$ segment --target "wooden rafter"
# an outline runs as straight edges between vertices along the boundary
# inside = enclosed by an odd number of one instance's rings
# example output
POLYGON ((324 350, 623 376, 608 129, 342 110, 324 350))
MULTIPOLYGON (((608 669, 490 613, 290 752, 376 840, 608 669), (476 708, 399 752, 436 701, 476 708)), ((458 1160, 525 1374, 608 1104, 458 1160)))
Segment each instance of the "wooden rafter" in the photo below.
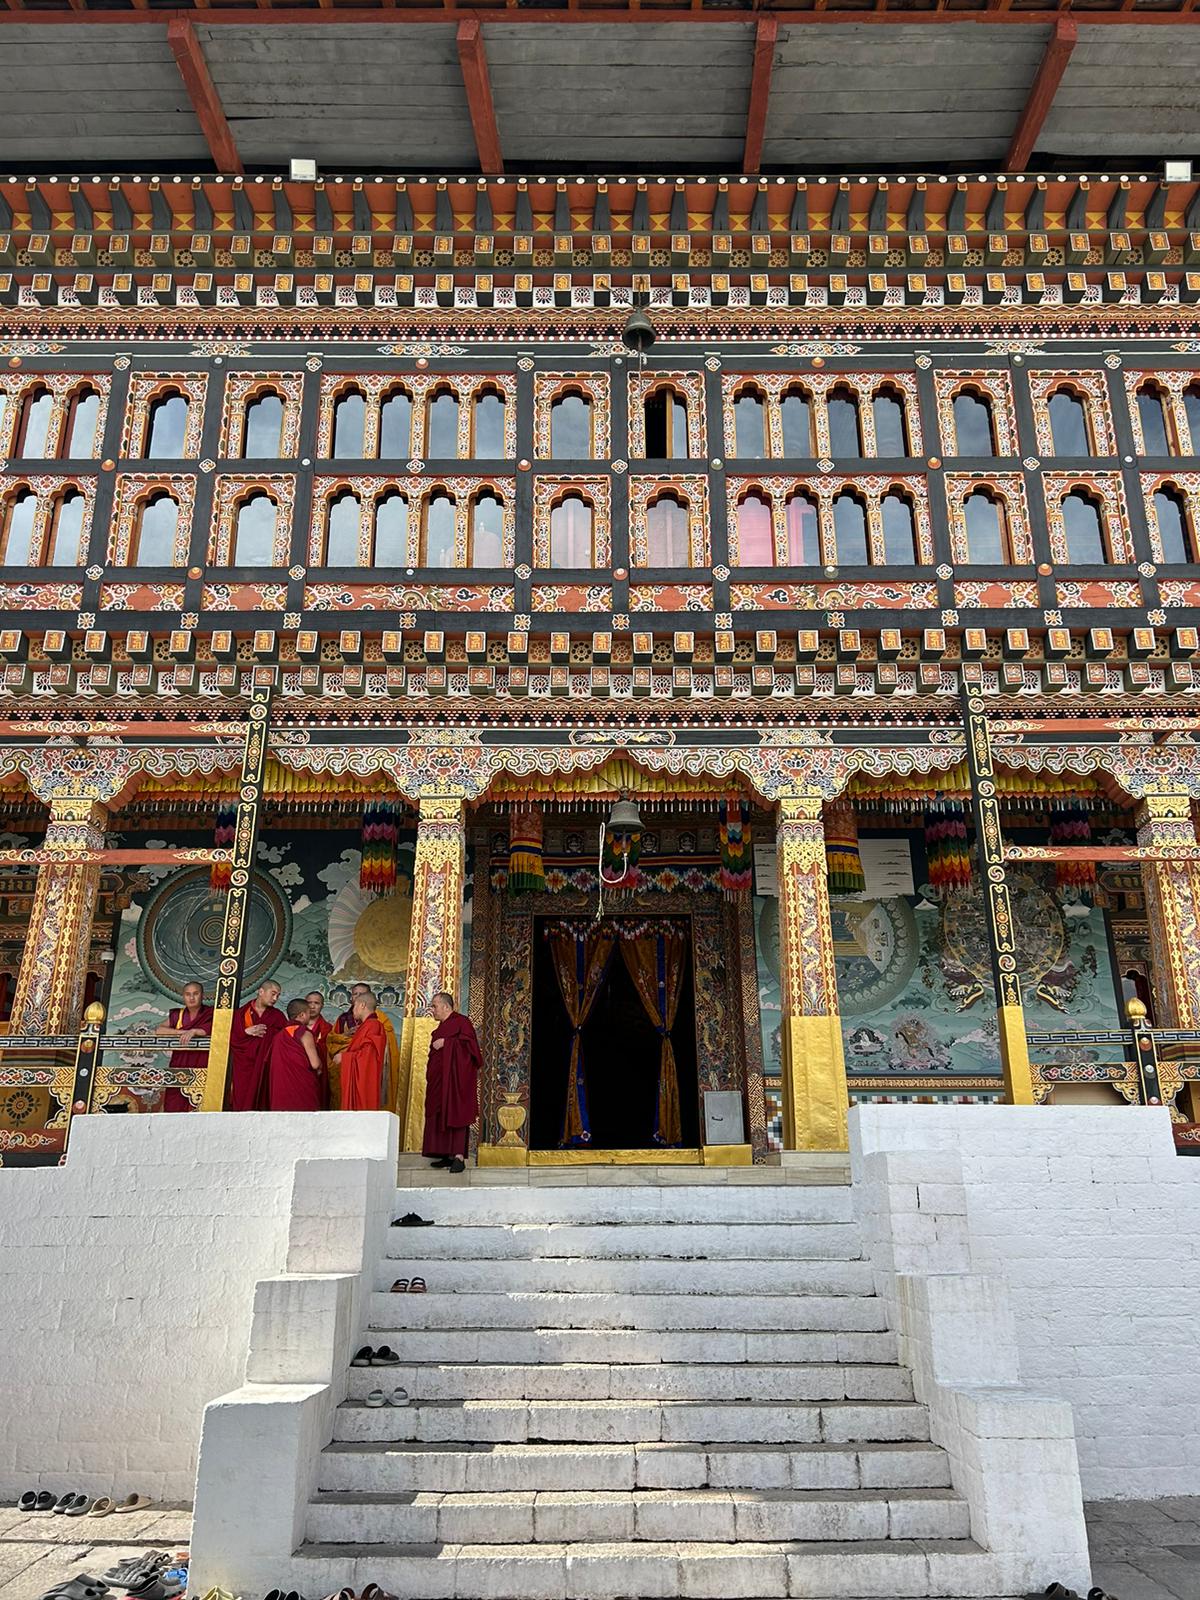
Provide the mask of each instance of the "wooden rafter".
POLYGON ((481 25, 478 20, 471 18, 459 22, 456 37, 459 58, 480 168, 483 173, 497 175, 505 170, 496 119, 481 25))
POLYGON ((1074 20, 1064 16, 1057 19, 1015 130, 1004 163, 1004 170, 1015 172, 1023 171, 1036 146, 1078 38, 1078 26, 1074 20))
POLYGON ((778 33, 778 21, 772 16, 760 16, 756 25, 754 51, 743 160, 743 173, 757 173, 761 167, 775 50, 778 33))
MULTIPOLYGON (((769 19, 785 27, 867 25, 933 26, 1055 26, 1064 21, 1061 10, 1038 0, 1027 9, 1008 0, 987 0, 972 9, 908 9, 904 0, 866 0, 865 5, 826 7, 826 0, 813 0, 812 9, 770 9, 769 19)), ((258 9, 259 0, 206 9, 206 0, 179 0, 172 14, 177 19, 198 11, 207 26, 253 26, 442 25, 463 16, 457 0, 409 8, 402 5, 299 8, 285 3, 258 9)), ((592 10, 568 0, 558 0, 557 8, 501 8, 495 4, 470 11, 470 20, 480 24, 525 25, 714 25, 728 27, 758 20, 727 9, 683 0, 667 9, 644 8, 635 0, 592 10)), ((163 27, 164 11, 153 9, 107 10, 108 1, 82 0, 83 9, 72 9, 71 0, 57 0, 58 9, 27 10, 24 0, 0 0, 0 21, 40 26, 93 24, 108 27, 125 25, 163 27)), ((1080 15, 1087 27, 1126 25, 1168 27, 1195 26, 1195 0, 1173 0, 1173 10, 1158 9, 1153 0, 1137 0, 1133 10, 1124 9, 1125 0, 1103 0, 1080 15)))
POLYGON ((188 17, 176 16, 170 21, 167 31, 168 42, 174 55, 189 98, 214 162, 220 172, 242 174, 244 170, 234 139, 192 23, 188 17))

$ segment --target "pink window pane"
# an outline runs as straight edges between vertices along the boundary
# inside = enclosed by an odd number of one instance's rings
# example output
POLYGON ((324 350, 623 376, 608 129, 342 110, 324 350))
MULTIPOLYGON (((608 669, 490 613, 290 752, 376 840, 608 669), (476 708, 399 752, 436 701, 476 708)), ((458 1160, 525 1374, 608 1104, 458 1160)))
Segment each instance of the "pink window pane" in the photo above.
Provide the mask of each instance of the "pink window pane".
POLYGON ((650 506, 647 513, 648 563, 651 567, 676 567, 689 565, 688 510, 682 503, 672 498, 665 498, 650 506))
POLYGON ((788 566, 814 566, 820 564, 820 553, 817 508, 813 503, 802 496, 796 496, 787 502, 786 513, 787 557, 788 566))
POLYGON ((744 566, 774 566, 774 559, 771 508, 767 501, 756 495, 748 495, 739 505, 737 515, 737 527, 739 563, 744 566))

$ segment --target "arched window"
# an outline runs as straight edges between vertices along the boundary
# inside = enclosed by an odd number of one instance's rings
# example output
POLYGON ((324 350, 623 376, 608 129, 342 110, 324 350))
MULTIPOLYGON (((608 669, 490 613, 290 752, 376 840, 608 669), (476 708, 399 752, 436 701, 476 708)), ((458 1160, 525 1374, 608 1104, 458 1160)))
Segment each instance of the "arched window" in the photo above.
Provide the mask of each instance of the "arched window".
POLYGON ((1170 455, 1171 449, 1165 405, 1166 397, 1157 384, 1147 383, 1139 388, 1136 398, 1143 443, 1143 454, 1150 456, 1170 455))
POLYGON ((90 387, 78 391, 71 399, 68 412, 68 422, 64 454, 67 459, 85 459, 95 455, 97 446, 97 430, 101 403, 99 393, 90 387))
POLYGON ((786 503, 785 516, 787 547, 787 564, 791 566, 816 566, 820 564, 819 521, 817 505, 804 493, 798 493, 791 496, 786 503))
POLYGON ((1059 456, 1088 456, 1091 452, 1087 408, 1082 399, 1070 390, 1060 388, 1049 397, 1048 410, 1054 455, 1059 456))
POLYGON ((264 492, 258 491, 249 496, 238 508, 232 564, 236 567, 265 568, 275 564, 274 544, 277 525, 278 509, 274 501, 264 492))
POLYGON ((484 490, 472 503, 470 514, 470 550, 469 565, 484 568, 498 568, 502 565, 503 504, 494 494, 484 490))
POLYGON ((404 389, 394 389, 384 398, 380 410, 379 458, 387 460, 408 460, 412 451, 412 398, 404 389))
POLYGON ((1104 545, 1103 526, 1100 509, 1094 499, 1083 491, 1075 489, 1063 498, 1061 506, 1069 562, 1077 564, 1103 564, 1107 559, 1104 545))
POLYGON ((6 566, 23 567, 38 564, 38 552, 34 551, 33 544, 37 510, 37 497, 30 488, 22 488, 8 499, 3 525, 4 539, 3 561, 6 566))
POLYGON ((427 567, 447 568, 454 566, 456 508, 454 499, 444 490, 438 489, 426 500, 424 511, 424 532, 422 564, 427 567))
POLYGON ((53 414, 53 399, 48 390, 38 388, 30 393, 23 404, 15 454, 20 458, 44 458, 48 455, 49 432, 53 414))
POLYGON ((915 529, 912 504, 900 491, 890 491, 883 497, 881 505, 884 552, 884 560, 887 565, 902 566, 913 566, 916 560, 915 529))
POLYGON ((875 433, 875 453, 877 457, 906 456, 911 454, 907 426, 906 412, 902 397, 893 389, 886 387, 879 390, 872 399, 872 411, 875 433))
POLYGON ((472 421, 472 456, 477 459, 502 459, 505 454, 505 400, 502 394, 492 389, 485 389, 474 397, 472 421))
POLYGON ((775 559, 771 504, 764 496, 752 490, 742 498, 737 507, 737 530, 738 564, 747 567, 766 567, 775 565, 775 559))
POLYGON ((376 502, 374 518, 373 563, 376 568, 407 566, 408 561, 409 505, 399 490, 389 490, 376 502))
POLYGON ((442 459, 457 458, 458 452, 459 400, 452 390, 444 389, 430 396, 427 406, 427 422, 425 452, 428 459, 442 459))
POLYGON ((783 450, 785 457, 813 458, 816 453, 813 432, 813 423, 811 401, 807 392, 799 388, 791 388, 782 396, 780 409, 783 438, 783 450))
POLYGON ((869 560, 866 509, 862 501, 852 492, 847 490, 838 494, 833 501, 833 512, 836 559, 839 565, 867 565, 869 560))
POLYGON ((339 492, 329 500, 327 515, 325 565, 331 567, 352 567, 362 564, 360 550, 361 503, 357 495, 348 489, 339 492))
POLYGON ((593 454, 593 433, 592 402, 582 392, 570 391, 559 396, 552 401, 550 412, 550 444, 552 457, 563 459, 590 459, 593 454))
POLYGON ((836 457, 862 457, 863 453, 858 396, 845 386, 831 390, 827 398, 827 408, 831 454, 836 457))
POLYGON ((149 495, 138 509, 131 565, 150 567, 168 567, 176 564, 175 547, 180 509, 177 501, 166 490, 149 495))
POLYGON ((1186 563, 1194 560, 1194 556, 1186 507, 1182 497, 1174 487, 1165 485, 1154 493, 1153 504, 1163 554, 1162 558, 1165 563, 1186 563))
POLYGON ((735 397, 733 405, 735 436, 735 456, 740 459, 763 459, 766 455, 766 411, 764 397, 751 387, 743 390, 735 397))
POLYGON ((988 490, 981 488, 972 491, 964 500, 963 507, 968 562, 974 564, 1006 565, 1010 563, 1011 555, 1008 546, 1007 519, 1003 503, 988 490))
POLYGON ((648 565, 652 567, 682 567, 690 565, 689 514, 688 508, 677 496, 668 494, 659 497, 647 509, 647 543, 648 565))
POLYGON ((185 441, 190 408, 188 399, 178 391, 166 391, 150 403, 145 454, 148 459, 180 459, 184 456, 185 441))
MULTIPOLYGON (((1194 383, 1184 392, 1183 399, 1185 413, 1191 438, 1191 454, 1200 456, 1200 385, 1194 383)), ((0 437, 3 437, 3 428, 0 424, 0 437)))
POLYGON ((339 396, 334 405, 333 424, 332 457, 336 459, 362 460, 365 454, 365 430, 366 400, 364 394, 356 389, 350 389, 339 396))
POLYGON ((593 508, 581 495, 572 494, 566 496, 552 508, 550 516, 550 567, 555 568, 586 568, 594 565, 593 539, 593 508))
POLYGON ((672 387, 662 385, 646 397, 644 405, 645 459, 663 461, 688 458, 689 452, 687 401, 672 387))
POLYGON ((268 390, 253 399, 246 405, 242 454, 243 459, 277 459, 281 456, 284 413, 284 401, 280 395, 268 390))
POLYGON ((953 411, 955 438, 955 454, 965 457, 976 456, 990 457, 996 454, 992 407, 989 399, 975 390, 967 389, 959 392, 953 399, 953 411))
POLYGON ((83 558, 82 542, 85 501, 83 493, 77 490, 68 490, 57 499, 53 510, 48 564, 57 567, 78 566, 83 558))

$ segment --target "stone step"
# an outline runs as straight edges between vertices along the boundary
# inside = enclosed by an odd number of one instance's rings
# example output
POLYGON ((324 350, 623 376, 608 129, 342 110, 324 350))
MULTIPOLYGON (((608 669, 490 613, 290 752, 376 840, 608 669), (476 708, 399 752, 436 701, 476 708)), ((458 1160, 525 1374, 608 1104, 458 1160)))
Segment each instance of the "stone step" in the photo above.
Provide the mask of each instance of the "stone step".
MULTIPOLYGON (((390 1333, 387 1339, 371 1335, 373 1345, 390 1342, 407 1362, 435 1362, 503 1364, 610 1363, 804 1363, 809 1362, 896 1363, 899 1343, 893 1331, 743 1331, 738 1329, 572 1328, 411 1329, 390 1333)), ((354 1372, 379 1372, 379 1380, 370 1387, 386 1385, 389 1369, 350 1369, 354 1372)))
POLYGON ((413 1401, 516 1400, 630 1400, 679 1399, 707 1401, 749 1400, 778 1402, 824 1400, 891 1401, 912 1399, 911 1377, 907 1370, 895 1365, 818 1363, 757 1363, 523 1364, 439 1363, 429 1362, 390 1369, 350 1368, 348 1399, 361 1402, 374 1389, 405 1388, 413 1401))
POLYGON ((649 1259, 593 1260, 578 1258, 523 1260, 437 1260, 421 1256, 384 1262, 376 1276, 376 1289, 387 1293, 396 1279, 423 1278, 429 1292, 516 1293, 716 1294, 745 1295, 873 1295, 874 1275, 869 1262, 833 1260, 806 1261, 735 1259, 678 1261, 649 1259))
POLYGON ((968 1505, 948 1490, 760 1491, 706 1489, 689 1491, 640 1490, 609 1492, 420 1493, 399 1497, 323 1496, 308 1506, 307 1536, 311 1541, 340 1544, 471 1544, 571 1543, 601 1540, 677 1543, 682 1540, 772 1542, 825 1540, 958 1539, 970 1536, 968 1505))
POLYGON ((642 1294, 533 1292, 529 1293, 433 1292, 422 1294, 373 1293, 370 1298, 369 1327, 378 1332, 423 1329, 590 1327, 604 1328, 853 1331, 882 1331, 886 1324, 882 1302, 869 1295, 766 1295, 751 1299, 735 1295, 642 1294))
POLYGON ((519 1260, 581 1258, 595 1261, 617 1259, 717 1260, 726 1258, 775 1260, 860 1259, 859 1231, 852 1222, 741 1222, 707 1223, 671 1221, 627 1222, 621 1225, 553 1222, 532 1222, 503 1225, 458 1224, 451 1219, 451 1226, 389 1230, 388 1259, 398 1261, 417 1255, 426 1260, 519 1260))
POLYGON ((324 1493, 393 1495, 414 1492, 612 1491, 639 1488, 666 1489, 840 1490, 949 1487, 949 1460, 941 1449, 925 1441, 787 1445, 625 1443, 576 1445, 568 1449, 556 1444, 333 1444, 319 1458, 317 1486, 324 1493))
POLYGON ((758 1405, 740 1402, 694 1403, 686 1401, 530 1401, 490 1399, 374 1407, 348 1401, 335 1411, 333 1437, 336 1442, 592 1442, 684 1442, 829 1443, 926 1440, 929 1436, 927 1408, 912 1402, 831 1402, 820 1405, 758 1405))
POLYGON ((614 1600, 633 1595, 676 1600, 704 1600, 716 1596, 753 1596, 763 1600, 790 1595, 819 1600, 842 1600, 850 1594, 891 1598, 1013 1595, 1044 1586, 1045 1574, 1033 1560, 987 1553, 966 1539, 751 1544, 744 1546, 707 1542, 655 1545, 635 1541, 570 1544, 378 1546, 349 1559, 343 1546, 306 1544, 291 1565, 292 1580, 306 1593, 331 1592, 340 1583, 356 1588, 371 1580, 394 1593, 440 1600, 484 1594, 492 1600, 614 1600))
POLYGON ((847 1223, 853 1220, 849 1186, 790 1184, 650 1184, 526 1187, 475 1186, 397 1189, 394 1216, 413 1212, 438 1224, 479 1225, 526 1223, 614 1224, 621 1223, 847 1223))

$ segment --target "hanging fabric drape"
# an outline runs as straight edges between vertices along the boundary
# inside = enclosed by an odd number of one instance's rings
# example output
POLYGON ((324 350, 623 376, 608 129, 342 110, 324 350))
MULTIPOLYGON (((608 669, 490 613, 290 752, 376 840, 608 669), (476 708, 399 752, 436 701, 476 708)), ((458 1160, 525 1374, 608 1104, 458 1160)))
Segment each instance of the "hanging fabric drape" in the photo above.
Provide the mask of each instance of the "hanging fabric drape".
POLYGON ((677 1070, 671 1032, 679 1005, 687 944, 681 931, 672 930, 621 942, 621 954, 647 1015, 661 1038, 660 1065, 654 1143, 666 1146, 679 1146, 682 1140, 677 1070))
MULTIPOLYGON (((1051 813, 1049 843, 1054 846, 1089 845, 1093 842, 1089 808, 1081 798, 1075 797, 1055 801, 1051 813)), ((1087 860, 1061 861, 1055 863, 1056 890, 1067 898, 1089 904, 1093 902, 1097 878, 1095 862, 1087 860)))
POLYGON ((564 1122, 560 1146, 565 1147, 585 1145, 591 1141, 581 1037, 582 1030, 598 995, 616 944, 615 935, 609 929, 601 929, 581 939, 564 930, 550 931, 547 936, 559 989, 572 1027, 572 1035, 564 1122))
POLYGON ((718 874, 718 883, 726 895, 731 897, 750 888, 752 883, 750 806, 736 797, 726 801, 720 826, 720 844, 721 862, 718 874))
POLYGON ((391 893, 395 889, 397 874, 398 808, 393 800, 369 800, 363 808, 360 886, 363 890, 383 894, 391 893))
MULTIPOLYGON (((237 806, 235 802, 222 801, 216 808, 214 828, 214 847, 232 850, 235 840, 237 816, 237 806)), ((232 867, 231 861, 213 861, 210 872, 210 891, 215 894, 223 893, 230 887, 232 867)))
POLYGON ((944 894, 957 892, 971 887, 971 871, 967 839, 965 804, 961 800, 941 798, 930 804, 925 811, 925 840, 928 882, 933 889, 944 894))
POLYGON ((843 798, 826 804, 824 811, 824 828, 829 894, 842 896, 860 894, 865 891, 865 877, 860 856, 857 816, 853 803, 849 799, 843 798))
POLYGON ((514 805, 510 812, 510 842, 507 887, 510 894, 532 893, 545 890, 545 878, 543 852, 543 816, 539 805, 514 805))

